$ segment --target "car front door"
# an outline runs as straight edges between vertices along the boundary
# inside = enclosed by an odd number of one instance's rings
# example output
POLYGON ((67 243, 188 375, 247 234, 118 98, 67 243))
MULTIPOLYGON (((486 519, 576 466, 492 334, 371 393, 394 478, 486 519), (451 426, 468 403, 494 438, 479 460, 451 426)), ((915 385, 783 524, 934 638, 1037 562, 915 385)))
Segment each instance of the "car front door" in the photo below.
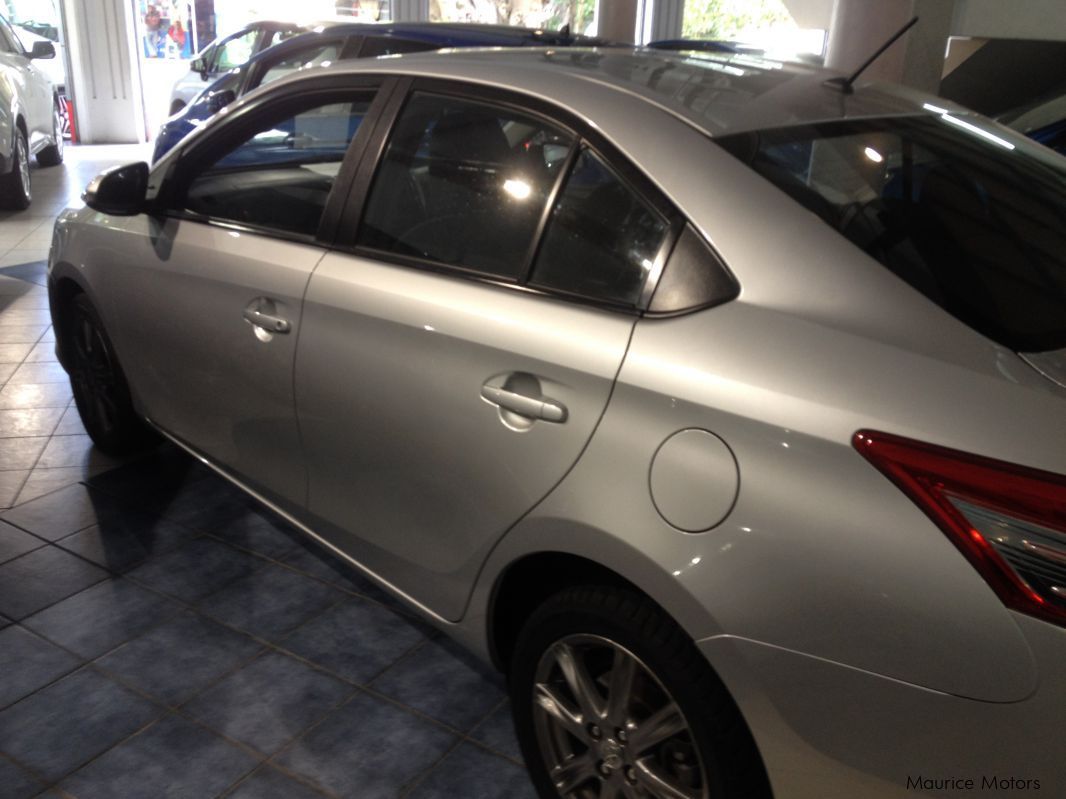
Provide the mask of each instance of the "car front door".
POLYGON ((306 484, 293 402, 293 358, 302 323, 301 307, 308 278, 324 254, 323 229, 348 186, 341 176, 346 154, 375 96, 375 88, 332 88, 304 83, 290 92, 239 113, 188 150, 160 185, 155 214, 120 221, 128 237, 113 254, 113 305, 119 318, 119 348, 131 385, 152 421, 258 490, 290 507, 303 505, 306 484))
POLYGON ((461 617, 471 585, 485 555, 506 530, 551 490, 578 458, 605 409, 635 321, 647 279, 660 261, 672 228, 666 215, 645 202, 571 126, 483 90, 436 91, 426 82, 409 97, 393 127, 368 193, 369 170, 363 167, 349 203, 352 239, 346 251, 329 253, 312 276, 307 293, 296 367, 297 406, 309 471, 309 508, 317 531, 372 572, 436 614, 451 620, 461 617), (584 233, 574 221, 574 204, 606 214, 584 233))

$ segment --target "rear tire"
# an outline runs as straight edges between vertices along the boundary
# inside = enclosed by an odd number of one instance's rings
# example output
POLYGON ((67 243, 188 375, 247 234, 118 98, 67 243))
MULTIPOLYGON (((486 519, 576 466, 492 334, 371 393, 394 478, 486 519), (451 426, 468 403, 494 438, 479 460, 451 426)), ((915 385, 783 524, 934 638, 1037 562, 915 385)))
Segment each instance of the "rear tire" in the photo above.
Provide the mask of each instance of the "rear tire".
POLYGON ((12 170, 6 175, 0 177, 0 194, 4 207, 14 210, 24 210, 28 208, 32 201, 29 170, 29 153, 26 135, 20 128, 16 128, 12 151, 12 170))
POLYGON ((64 147, 62 115, 58 101, 54 104, 53 115, 53 135, 55 143, 41 150, 36 156, 38 164, 43 167, 52 167, 60 165, 63 161, 64 147))
POLYGON ((517 735, 533 781, 542 799, 593 799, 604 795, 620 798, 769 799, 771 792, 757 748, 731 697, 686 634, 655 603, 635 592, 602 585, 570 588, 550 598, 532 614, 519 635, 511 663, 509 685, 517 735))
POLYGON ((127 382, 115 355, 112 345, 97 311, 85 294, 79 293, 69 301, 65 343, 70 367, 69 374, 74 397, 83 425, 97 447, 109 454, 122 455, 144 450, 160 441, 158 435, 146 425, 134 409, 127 382))

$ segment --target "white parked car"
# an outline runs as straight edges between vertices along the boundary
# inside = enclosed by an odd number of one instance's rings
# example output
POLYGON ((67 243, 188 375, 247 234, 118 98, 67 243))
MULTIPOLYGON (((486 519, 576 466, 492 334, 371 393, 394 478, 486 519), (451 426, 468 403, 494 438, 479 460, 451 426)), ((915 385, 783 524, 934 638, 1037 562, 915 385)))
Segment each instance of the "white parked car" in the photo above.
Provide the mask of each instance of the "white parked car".
POLYGON ((0 201, 7 207, 19 210, 29 207, 32 198, 28 157, 35 154, 40 166, 55 166, 63 161, 63 144, 58 93, 47 74, 35 62, 40 59, 54 59, 56 54, 53 44, 48 41, 35 42, 28 53, 6 19, 0 15, 0 201))

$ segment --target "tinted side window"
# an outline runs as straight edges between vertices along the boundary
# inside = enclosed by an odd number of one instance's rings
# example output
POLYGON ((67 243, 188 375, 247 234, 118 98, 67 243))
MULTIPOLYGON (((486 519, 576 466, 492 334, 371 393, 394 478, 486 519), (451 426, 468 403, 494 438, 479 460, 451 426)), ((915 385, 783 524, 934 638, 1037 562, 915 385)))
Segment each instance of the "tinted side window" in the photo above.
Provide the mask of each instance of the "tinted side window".
POLYGON ((19 54, 24 52, 19 41, 5 19, 0 16, 0 52, 6 52, 19 54))
MULTIPOLYGON (((292 73, 302 68, 317 66, 327 62, 332 62, 338 59, 342 42, 338 41, 321 43, 287 56, 279 60, 267 69, 258 85, 266 84, 292 73)), ((249 85, 249 90, 255 87, 249 85)))
POLYGON ((364 41, 359 53, 361 58, 404 53, 420 52, 438 49, 437 45, 423 42, 392 37, 368 36, 364 41))
POLYGON ((355 100, 325 103, 311 99, 307 106, 297 112, 265 119, 250 136, 216 160, 190 182, 184 207, 193 213, 253 226, 308 235, 315 235, 331 189, 348 147, 369 107, 371 97, 361 97, 355 100))
POLYGON ((252 30, 241 35, 225 41, 215 54, 215 60, 214 69, 219 71, 232 69, 246 63, 253 53, 258 31, 252 30))
POLYGON ((536 118, 507 109, 461 99, 416 93, 402 111, 371 189, 358 240, 360 245, 398 254, 413 256, 513 279, 521 278, 548 196, 572 144, 572 136, 536 118))
POLYGON ((668 222, 637 194, 594 153, 586 149, 579 156, 554 209, 532 273, 532 284, 592 298, 629 305, 636 305, 669 229, 668 222))

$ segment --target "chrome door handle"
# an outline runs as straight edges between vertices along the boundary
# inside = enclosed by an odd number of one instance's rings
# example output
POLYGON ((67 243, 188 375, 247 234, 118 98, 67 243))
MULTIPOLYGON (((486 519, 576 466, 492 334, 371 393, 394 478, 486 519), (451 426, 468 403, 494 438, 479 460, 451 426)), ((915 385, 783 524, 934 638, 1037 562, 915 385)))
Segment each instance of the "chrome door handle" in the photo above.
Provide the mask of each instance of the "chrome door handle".
POLYGON ((256 326, 273 333, 286 334, 290 332, 291 328, 291 323, 287 320, 275 315, 263 312, 253 307, 248 307, 244 311, 243 315, 245 320, 256 326))
POLYGON ((522 416, 557 423, 565 422, 567 418, 567 409, 562 404, 547 398, 534 398, 512 391, 486 384, 481 387, 481 396, 489 402, 511 411, 522 416))

